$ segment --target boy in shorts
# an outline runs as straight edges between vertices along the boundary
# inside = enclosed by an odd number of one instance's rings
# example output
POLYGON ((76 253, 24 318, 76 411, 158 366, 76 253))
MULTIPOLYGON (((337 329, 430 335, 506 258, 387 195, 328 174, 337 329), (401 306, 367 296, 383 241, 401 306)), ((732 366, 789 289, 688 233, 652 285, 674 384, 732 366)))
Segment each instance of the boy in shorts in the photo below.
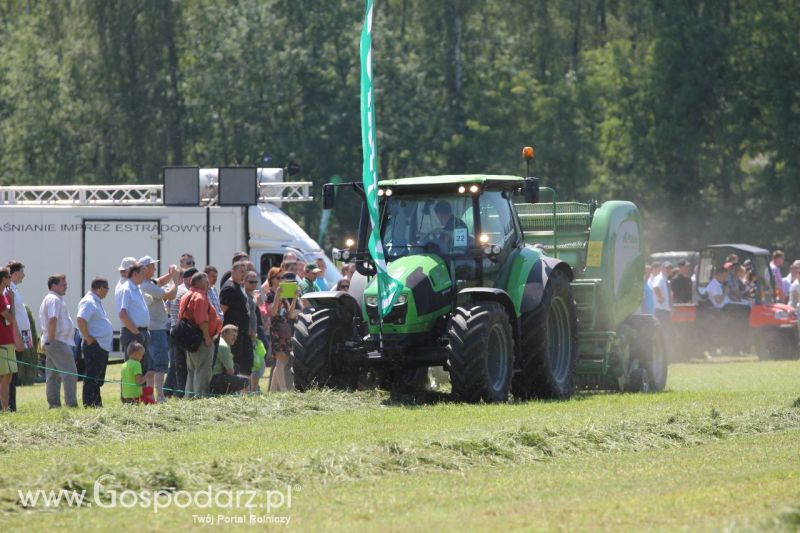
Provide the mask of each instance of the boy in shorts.
MULTIPOLYGON (((131 342, 127 348, 127 352, 128 360, 122 365, 121 374, 121 399, 123 404, 136 403, 155 403, 152 387, 142 387, 147 381, 148 374, 142 375, 142 367, 141 362, 145 355, 145 349, 143 345, 137 342, 131 342)), ((151 371, 147 373, 152 375, 151 371)))

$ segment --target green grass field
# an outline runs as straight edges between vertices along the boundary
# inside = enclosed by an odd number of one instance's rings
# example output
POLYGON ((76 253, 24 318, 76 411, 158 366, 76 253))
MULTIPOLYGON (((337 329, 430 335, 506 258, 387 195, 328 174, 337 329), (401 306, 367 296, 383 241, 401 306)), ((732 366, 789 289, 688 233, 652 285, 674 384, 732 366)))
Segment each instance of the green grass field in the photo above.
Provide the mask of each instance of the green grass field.
POLYGON ((19 389, 19 413, 0 415, 0 524, 3 530, 58 528, 105 531, 110 529, 181 530, 198 529, 209 514, 212 522, 268 516, 289 518, 288 528, 307 530, 521 530, 586 529, 797 530, 800 526, 800 363, 731 359, 723 362, 672 365, 667 392, 656 394, 582 394, 569 401, 478 405, 452 404, 446 394, 432 393, 416 397, 392 397, 386 392, 278 394, 257 397, 177 401, 157 406, 121 406, 114 385, 104 386, 104 410, 47 410, 42 385, 19 389), (262 508, 221 504, 207 509, 199 499, 184 509, 177 502, 156 512, 131 495, 124 509, 122 491, 141 493, 163 492, 163 503, 183 492, 207 491, 210 485, 213 494, 236 489, 254 490, 255 502, 284 497, 284 505, 268 513, 262 508), (21 506, 18 490, 87 490, 85 503, 79 507, 21 506), (103 475, 101 492, 95 500, 94 484, 103 475), (120 499, 110 509, 113 490, 120 499))

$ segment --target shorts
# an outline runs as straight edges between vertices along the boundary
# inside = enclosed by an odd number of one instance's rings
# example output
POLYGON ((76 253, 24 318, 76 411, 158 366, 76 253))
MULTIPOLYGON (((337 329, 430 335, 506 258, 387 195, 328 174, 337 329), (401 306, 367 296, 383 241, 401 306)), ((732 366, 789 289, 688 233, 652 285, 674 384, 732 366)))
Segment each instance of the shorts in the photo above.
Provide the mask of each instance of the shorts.
POLYGON ((0 375, 13 374, 18 372, 18 367, 16 357, 15 344, 8 344, 6 345, 0 345, 0 375))
POLYGON ((150 344, 148 348, 148 369, 158 373, 167 373, 169 369, 169 351, 168 334, 166 330, 150 330, 150 344))

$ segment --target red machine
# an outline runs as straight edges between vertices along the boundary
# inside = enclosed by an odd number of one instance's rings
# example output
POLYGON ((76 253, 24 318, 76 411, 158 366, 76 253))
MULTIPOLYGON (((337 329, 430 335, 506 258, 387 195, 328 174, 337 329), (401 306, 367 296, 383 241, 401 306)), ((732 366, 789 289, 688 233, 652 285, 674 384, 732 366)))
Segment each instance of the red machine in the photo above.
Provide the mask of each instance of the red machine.
POLYGON ((719 348, 731 350, 733 354, 749 352, 754 346, 760 359, 800 359, 800 342, 798 338, 798 324, 796 312, 791 306, 777 301, 775 286, 783 280, 774 280, 769 267, 770 253, 765 249, 743 244, 721 244, 708 246, 700 252, 699 261, 695 274, 697 302, 690 304, 678 304, 673 307, 671 322, 674 341, 672 351, 676 359, 684 359, 694 354, 719 348), (721 311, 715 308, 705 295, 706 288, 713 278, 715 267, 725 264, 730 254, 736 254, 739 264, 745 266, 745 280, 740 283, 746 290, 732 298, 732 302, 721 311))

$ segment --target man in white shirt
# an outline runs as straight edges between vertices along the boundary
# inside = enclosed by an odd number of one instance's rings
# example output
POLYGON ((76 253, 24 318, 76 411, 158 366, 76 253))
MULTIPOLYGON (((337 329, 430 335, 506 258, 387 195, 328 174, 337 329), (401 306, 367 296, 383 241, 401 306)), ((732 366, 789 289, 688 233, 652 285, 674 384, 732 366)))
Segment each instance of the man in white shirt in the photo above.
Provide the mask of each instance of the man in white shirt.
POLYGON ((70 407, 77 407, 77 370, 73 353, 74 343, 74 325, 65 304, 63 298, 67 289, 66 274, 54 274, 48 278, 48 286, 49 292, 42 301, 39 312, 39 318, 42 335, 41 341, 44 346, 46 357, 46 397, 50 408, 56 408, 61 407, 60 391, 63 382, 65 404, 70 407))
POLYGON ((795 310, 800 310, 800 260, 795 260, 790 267, 790 275, 789 303, 795 310))
POLYGON ((720 310, 725 306, 730 303, 730 301, 727 295, 727 287, 725 283, 728 275, 727 269, 723 266, 719 266, 715 270, 714 278, 708 283, 706 290, 706 294, 709 300, 716 309, 720 310))
POLYGON ((658 271, 658 274, 653 278, 652 287, 655 298, 655 315, 659 320, 663 326, 669 324, 671 319, 671 297, 668 280, 673 268, 671 262, 665 262, 658 271))

